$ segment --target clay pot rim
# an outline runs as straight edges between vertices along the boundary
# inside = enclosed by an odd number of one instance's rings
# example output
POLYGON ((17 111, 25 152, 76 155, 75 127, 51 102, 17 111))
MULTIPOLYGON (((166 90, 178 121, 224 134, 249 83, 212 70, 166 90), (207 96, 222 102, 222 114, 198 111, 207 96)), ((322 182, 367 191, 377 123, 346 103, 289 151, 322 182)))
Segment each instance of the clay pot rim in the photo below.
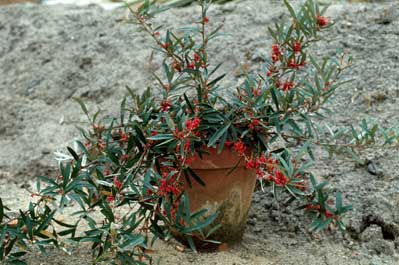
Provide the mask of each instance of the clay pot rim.
POLYGON ((202 159, 197 152, 193 155, 194 161, 189 165, 191 169, 198 170, 212 170, 231 169, 245 167, 245 161, 244 157, 240 156, 231 148, 225 148, 218 154, 218 149, 214 148, 206 148, 205 151, 209 151, 209 154, 202 154, 202 159))

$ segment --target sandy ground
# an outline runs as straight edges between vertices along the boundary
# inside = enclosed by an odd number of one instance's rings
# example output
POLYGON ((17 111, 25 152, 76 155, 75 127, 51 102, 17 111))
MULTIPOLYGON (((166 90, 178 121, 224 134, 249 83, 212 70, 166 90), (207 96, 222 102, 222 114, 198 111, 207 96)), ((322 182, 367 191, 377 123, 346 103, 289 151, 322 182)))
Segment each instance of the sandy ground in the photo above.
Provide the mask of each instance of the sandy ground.
MULTIPOLYGON (((159 69, 159 60, 149 61, 152 43, 135 27, 122 21, 125 14, 122 10, 105 11, 95 6, 84 7, 60 6, 19 5, 0 7, 0 196, 13 208, 26 207, 30 196, 24 188, 32 186, 35 175, 56 175, 56 164, 53 153, 79 137, 74 126, 85 126, 84 117, 71 97, 82 97, 92 109, 102 108, 107 113, 117 113, 117 104, 125 93, 125 85, 141 90, 151 83, 151 69, 159 69)), ((368 166, 358 166, 342 158, 330 161, 320 154, 320 162, 313 170, 319 175, 330 179, 333 188, 346 193, 345 200, 353 204, 354 210, 346 220, 349 233, 345 235, 325 233, 321 235, 312 235, 307 230, 308 220, 290 208, 278 207, 269 194, 255 193, 248 223, 248 229, 241 244, 226 252, 196 255, 188 251, 181 253, 175 250, 175 244, 160 242, 155 246, 154 256, 161 259, 161 264, 294 264, 298 265, 317 264, 399 264, 399 158, 397 149, 385 150, 373 147, 362 154, 377 167, 378 174, 372 175, 368 166)), ((338 46, 353 55, 355 65, 349 74, 355 81, 341 89, 331 105, 334 112, 330 123, 347 126, 366 117, 389 127, 399 123, 399 54, 398 50, 399 32, 399 3, 395 2, 380 4, 336 4, 331 7, 328 15, 337 20, 337 27, 327 35, 328 41, 319 44, 318 54, 332 54, 338 46)), ((239 73, 241 66, 250 65, 249 71, 259 70, 264 55, 268 53, 271 42, 266 29, 274 20, 287 16, 280 1, 250 0, 242 2, 213 7, 210 14, 213 25, 225 21, 226 37, 215 41, 210 47, 216 62, 225 61, 223 68, 230 75, 224 82, 225 87, 234 87, 242 78, 239 73)), ((69 255, 51 250, 45 255, 32 254, 28 258, 28 264, 90 264, 89 248, 83 247, 69 255)), ((159 16, 157 22, 176 28, 191 22, 198 11, 197 6, 169 11, 159 16)))

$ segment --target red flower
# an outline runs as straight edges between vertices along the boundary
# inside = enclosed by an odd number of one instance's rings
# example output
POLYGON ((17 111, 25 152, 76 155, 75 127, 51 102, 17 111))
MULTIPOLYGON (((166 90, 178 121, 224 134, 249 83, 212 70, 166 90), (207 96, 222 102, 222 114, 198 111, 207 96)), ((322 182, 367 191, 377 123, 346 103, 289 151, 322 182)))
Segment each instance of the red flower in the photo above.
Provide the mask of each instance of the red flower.
POLYGON ((123 142, 128 142, 129 140, 129 136, 126 134, 122 132, 120 135, 120 141, 123 142))
POLYGON ((294 58, 290 59, 290 60, 288 64, 288 68, 299 69, 299 68, 301 65, 302 64, 297 64, 294 58))
POLYGON ((186 122, 186 129, 191 132, 192 131, 196 129, 200 126, 200 119, 198 117, 194 117, 196 118, 188 120, 186 122))
POLYGON ((189 140, 186 140, 184 147, 185 152, 186 152, 190 151, 191 147, 191 144, 189 140))
POLYGON ((329 22, 328 18, 327 18, 323 16, 317 16, 317 23, 320 27, 324 27, 328 25, 329 23, 329 22))
POLYGON ((256 170, 257 178, 260 179, 264 179, 265 178, 265 174, 262 170, 258 169, 256 170))
POLYGON ((282 89, 284 90, 282 91, 287 91, 291 90, 294 86, 294 83, 289 81, 286 81, 283 85, 282 89))
POLYGON ((161 34, 157 31, 155 31, 154 33, 153 31, 153 36, 159 36, 161 34))
POLYGON ((240 154, 238 155, 244 155, 245 151, 245 149, 246 149, 244 144, 243 144, 241 140, 239 141, 238 142, 234 144, 234 150, 238 153, 240 154))
POLYGON ((184 164, 185 165, 189 165, 193 163, 195 159, 195 157, 193 156, 189 156, 191 157, 186 157, 184 164))
POLYGON ((257 162, 260 164, 266 164, 266 159, 264 155, 262 155, 262 156, 258 158, 257 162))
POLYGON ((226 140, 225 145, 225 147, 232 147, 234 144, 232 141, 226 140))
POLYGON ((194 60, 195 62, 199 62, 200 60, 200 55, 199 57, 198 53, 194 53, 194 60))
POLYGON ((274 63, 280 60, 281 54, 281 52, 278 44, 273 44, 272 47, 272 59, 273 63, 274 63))
POLYGON ((129 155, 127 154, 125 154, 121 156, 120 159, 120 160, 125 161, 129 159, 129 155))
POLYGON ((173 105, 169 102, 171 101, 166 100, 166 101, 161 102, 161 109, 163 112, 167 112, 173 105))
POLYGON ((188 64, 187 68, 193 70, 195 69, 195 64, 196 63, 192 62, 188 64))
POLYGON ((325 209, 324 214, 326 218, 330 218, 334 215, 332 213, 326 210, 325 209))
POLYGON ((113 180, 113 183, 116 188, 116 189, 120 190, 122 188, 122 184, 118 179, 116 175, 113 180))
POLYGON ((251 159, 247 161, 246 166, 247 169, 251 169, 256 168, 256 162, 252 159, 251 159))
POLYGON ((259 120, 255 119, 253 120, 252 120, 248 127, 252 130, 257 126, 261 125, 260 124, 259 120))
POLYGON ((101 150, 105 149, 105 144, 103 140, 99 140, 98 144, 98 148, 101 150))
POLYGON ((286 176, 280 171, 277 170, 275 173, 275 177, 274 182, 279 186, 283 186, 287 185, 288 181, 286 176))
POLYGON ((293 45, 293 49, 294 53, 299 53, 301 51, 302 47, 301 42, 299 41, 295 41, 293 45))
POLYGON ((258 97, 262 95, 262 93, 261 89, 254 89, 252 92, 254 96, 258 97))
POLYGON ((203 23, 205 24, 209 23, 209 19, 206 15, 203 19, 203 23))
POLYGON ((108 195, 110 196, 107 196, 106 201, 109 203, 113 202, 115 199, 116 198, 112 195, 108 195))
POLYGON ((172 66, 176 71, 181 72, 182 70, 181 66, 176 60, 172 65, 172 66))
POLYGON ((156 136, 158 133, 155 131, 151 131, 151 136, 156 136))
POLYGON ((306 206, 306 210, 314 210, 319 211, 320 209, 320 205, 312 205, 310 204, 306 206))

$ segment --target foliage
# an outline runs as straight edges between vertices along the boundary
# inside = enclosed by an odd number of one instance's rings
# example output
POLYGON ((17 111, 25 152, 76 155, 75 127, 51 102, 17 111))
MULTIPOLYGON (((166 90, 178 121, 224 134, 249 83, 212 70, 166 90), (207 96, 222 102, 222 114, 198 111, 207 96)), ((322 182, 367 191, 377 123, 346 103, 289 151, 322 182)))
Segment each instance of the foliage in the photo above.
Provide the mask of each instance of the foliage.
POLYGON ((137 11, 132 11, 136 23, 153 38, 158 50, 164 57, 162 65, 163 75, 153 75, 159 84, 159 90, 148 89, 140 96, 128 88, 129 96, 122 100, 119 117, 101 118, 101 111, 91 115, 83 102, 76 98, 91 125, 89 129, 80 128, 82 140, 77 142, 78 149, 67 148, 69 154, 64 154, 60 166, 60 177, 39 177, 35 199, 26 211, 20 211, 17 217, 10 216, 10 210, 0 201, 0 259, 11 264, 23 264, 21 258, 30 243, 44 250, 46 245, 65 247, 72 242, 92 244, 94 262, 106 261, 116 264, 141 264, 154 262, 146 252, 157 238, 168 239, 177 234, 183 235, 194 251, 196 242, 210 240, 211 233, 204 232, 217 216, 207 216, 204 211, 190 213, 189 200, 184 191, 183 182, 206 184, 189 166, 195 158, 213 150, 219 152, 229 147, 245 160, 247 169, 256 170, 261 186, 283 191, 313 218, 311 229, 317 231, 333 225, 346 229, 341 216, 352 208, 343 204, 343 196, 338 192, 331 201, 326 182, 319 183, 309 170, 314 159, 313 150, 316 145, 326 147, 330 154, 343 153, 356 157, 356 148, 374 144, 381 138, 389 145, 398 143, 399 139, 395 130, 383 130, 377 125, 371 126, 364 121, 359 128, 333 130, 321 122, 328 114, 325 105, 338 88, 349 80, 341 80, 342 73, 351 65, 351 58, 341 54, 331 58, 318 58, 310 54, 312 44, 320 40, 319 33, 333 26, 318 5, 308 0, 296 10, 285 0, 292 19, 289 23, 276 24, 269 32, 274 41, 270 57, 259 75, 248 75, 243 83, 228 95, 221 93, 221 82, 226 75, 219 73, 220 64, 212 62, 207 47, 209 42, 220 35, 221 26, 213 25, 207 15, 210 2, 203 0, 201 15, 194 26, 174 32, 152 25, 151 18, 161 10, 150 1, 145 1, 137 11), (72 201, 81 208, 73 214, 75 222, 65 223, 57 219, 57 209, 67 207, 72 201), (295 148, 286 148, 294 142, 295 148))

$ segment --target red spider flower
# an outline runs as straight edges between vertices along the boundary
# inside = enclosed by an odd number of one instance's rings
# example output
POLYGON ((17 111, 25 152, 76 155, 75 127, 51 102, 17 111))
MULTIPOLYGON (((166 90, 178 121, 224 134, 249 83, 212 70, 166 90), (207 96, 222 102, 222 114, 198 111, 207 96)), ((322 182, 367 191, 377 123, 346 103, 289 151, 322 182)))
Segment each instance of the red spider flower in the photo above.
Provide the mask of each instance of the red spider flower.
POLYGON ((275 173, 275 177, 274 182, 279 186, 283 186, 287 185, 288 181, 286 176, 280 171, 277 170, 275 173))
POLYGON ((246 166, 247 169, 251 169, 256 168, 256 162, 252 159, 251 159, 247 161, 246 166))
POLYGON ((287 68, 296 69, 300 69, 298 68, 302 65, 301 64, 297 64, 294 58, 290 59, 290 60, 287 66, 289 67, 287 68))
POLYGON ((186 152, 190 151, 191 147, 191 144, 189 140, 186 140, 186 141, 184 145, 184 151, 186 152))
POLYGON ((293 52, 295 53, 299 53, 301 51, 302 47, 302 45, 300 41, 295 41, 293 44, 293 52))
POLYGON ((129 159, 129 155, 127 154, 125 154, 121 156, 120 159, 120 160, 125 161, 129 159))
POLYGON ((260 156, 257 160, 257 163, 262 164, 266 164, 267 161, 266 160, 265 156, 264 155, 260 156))
POLYGON ((200 57, 198 53, 194 53, 194 60, 195 62, 199 62, 200 61, 200 57))
POLYGON ((254 96, 258 97, 262 95, 262 93, 261 89, 254 89, 252 92, 254 96))
POLYGON ((115 199, 116 198, 112 195, 108 195, 110 196, 107 196, 106 201, 109 203, 113 202, 115 199))
POLYGON ((196 63, 192 62, 188 64, 187 67, 189 69, 194 70, 195 68, 195 64, 196 63))
POLYGON ((200 119, 198 117, 194 117, 196 118, 188 120, 186 122, 186 129, 191 132, 192 131, 196 129, 200 126, 200 119))
POLYGON ((226 140, 225 145, 225 147, 230 147, 234 146, 234 143, 232 141, 226 140))
POLYGON ((170 46, 170 43, 163 43, 165 44, 161 44, 161 47, 165 49, 166 50, 168 50, 170 46))
POLYGON ((273 44, 272 47, 272 59, 273 63, 274 63, 280 60, 281 55, 282 55, 279 47, 278 44, 273 44))
POLYGON ((326 218, 330 218, 334 215, 332 213, 326 210, 324 211, 324 215, 326 218))
POLYGON ((321 16, 317 16, 317 23, 320 27, 324 27, 328 25, 329 23, 329 21, 327 17, 321 16))
POLYGON ((260 169, 258 168, 256 171, 257 179, 264 179, 266 174, 260 169))
POLYGON ((239 141, 238 142, 234 144, 234 150, 238 153, 240 154, 238 155, 244 155, 245 149, 246 149, 244 144, 243 144, 241 140, 239 141))
POLYGON ((287 91, 291 90, 294 86, 294 83, 289 81, 288 81, 284 82, 284 83, 282 87, 283 91, 287 91))
POLYGON ((120 141, 123 142, 128 142, 129 141, 129 137, 126 133, 122 132, 120 135, 120 141))
POLYGON ((248 127, 252 130, 257 126, 261 125, 260 124, 260 121, 256 119, 255 119, 253 120, 252 120, 248 127))
POLYGON ((120 190, 122 187, 122 182, 119 181, 116 175, 113 180, 113 183, 116 188, 116 189, 120 190))
POLYGON ((164 112, 166 112, 173 106, 170 101, 166 100, 166 101, 161 102, 161 110, 164 112))

